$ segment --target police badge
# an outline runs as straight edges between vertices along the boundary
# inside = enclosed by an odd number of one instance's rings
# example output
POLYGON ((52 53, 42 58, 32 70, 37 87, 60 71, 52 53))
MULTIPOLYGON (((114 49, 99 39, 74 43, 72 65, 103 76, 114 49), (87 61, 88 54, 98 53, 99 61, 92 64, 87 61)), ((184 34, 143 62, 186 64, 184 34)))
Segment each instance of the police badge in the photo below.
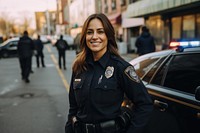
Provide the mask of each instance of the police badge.
POLYGON ((114 67, 108 66, 106 69, 105 74, 105 76, 108 80, 108 78, 112 77, 112 76, 114 72, 114 67))
POLYGON ((124 71, 127 76, 132 80, 139 83, 140 81, 140 80, 135 71, 133 67, 134 66, 129 66, 124 70, 126 71, 124 71))

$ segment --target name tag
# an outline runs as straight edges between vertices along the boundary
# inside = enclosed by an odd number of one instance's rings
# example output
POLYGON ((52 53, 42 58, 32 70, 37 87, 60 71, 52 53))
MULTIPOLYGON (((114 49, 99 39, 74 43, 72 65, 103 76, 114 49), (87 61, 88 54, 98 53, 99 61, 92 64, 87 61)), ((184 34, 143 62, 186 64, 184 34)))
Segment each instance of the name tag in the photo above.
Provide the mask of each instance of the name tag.
POLYGON ((82 80, 80 79, 76 79, 74 80, 80 82, 82 80))

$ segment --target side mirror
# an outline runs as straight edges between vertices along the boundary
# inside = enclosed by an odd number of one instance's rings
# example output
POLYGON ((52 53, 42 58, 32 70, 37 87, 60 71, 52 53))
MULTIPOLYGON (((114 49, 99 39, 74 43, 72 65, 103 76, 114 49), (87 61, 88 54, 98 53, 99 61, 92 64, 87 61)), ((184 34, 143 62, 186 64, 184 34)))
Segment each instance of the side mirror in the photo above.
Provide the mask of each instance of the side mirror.
POLYGON ((195 96, 196 100, 200 100, 200 86, 198 86, 195 91, 195 96))

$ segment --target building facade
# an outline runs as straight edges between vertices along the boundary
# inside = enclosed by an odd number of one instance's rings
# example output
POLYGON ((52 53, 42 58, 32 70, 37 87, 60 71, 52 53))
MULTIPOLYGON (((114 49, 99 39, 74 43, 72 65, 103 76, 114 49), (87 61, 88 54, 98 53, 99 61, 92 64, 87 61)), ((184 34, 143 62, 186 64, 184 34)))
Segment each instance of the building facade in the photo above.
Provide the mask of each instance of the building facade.
POLYGON ((73 38, 74 37, 79 33, 81 32, 84 21, 86 20, 88 16, 94 13, 99 12, 99 7, 100 9, 99 5, 100 7, 98 0, 73 0, 69 5, 69 16, 70 20, 69 22, 70 30, 70 34, 73 38))
POLYGON ((36 29, 37 33, 47 35, 51 35, 55 34, 56 28, 56 11, 47 11, 49 10, 42 12, 35 12, 36 25, 36 29))
POLYGON ((200 40, 200 1, 198 0, 145 0, 140 0, 142 1, 137 1, 130 4, 127 9, 126 14, 126 18, 134 18, 143 17, 145 20, 145 24, 150 30, 151 34, 155 37, 157 46, 158 45, 162 47, 159 47, 162 49, 167 47, 171 41, 182 40, 200 40))
POLYGON ((68 31, 69 34, 74 37, 81 32, 82 26, 84 21, 90 14, 97 13, 101 12, 107 15, 112 24, 115 29, 116 33, 116 39, 121 38, 125 43, 124 47, 127 47, 129 52, 136 51, 135 44, 136 39, 140 34, 140 30, 141 26, 145 25, 149 28, 151 33, 155 38, 158 50, 162 49, 163 46, 169 45, 170 41, 174 40, 187 39, 200 39, 200 0, 138 0, 83 0, 70 0, 64 7, 63 14, 67 13, 63 19, 66 19, 68 31))
POLYGON ((69 13, 68 6, 69 0, 57 0, 56 3, 57 1, 56 20, 56 29, 55 34, 58 35, 62 34, 66 34, 70 31, 68 31, 69 17, 69 13))

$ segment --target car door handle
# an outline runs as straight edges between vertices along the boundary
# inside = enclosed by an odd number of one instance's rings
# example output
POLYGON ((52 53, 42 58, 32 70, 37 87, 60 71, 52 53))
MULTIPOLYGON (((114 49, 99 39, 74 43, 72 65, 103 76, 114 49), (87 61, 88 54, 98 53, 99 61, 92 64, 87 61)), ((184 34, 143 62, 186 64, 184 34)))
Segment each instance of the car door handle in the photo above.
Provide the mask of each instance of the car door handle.
POLYGON ((197 116, 197 118, 200 119, 200 113, 198 111, 197 116))
POLYGON ((160 111, 164 111, 168 108, 168 104, 164 102, 158 100, 154 100, 154 105, 160 109, 160 111))

